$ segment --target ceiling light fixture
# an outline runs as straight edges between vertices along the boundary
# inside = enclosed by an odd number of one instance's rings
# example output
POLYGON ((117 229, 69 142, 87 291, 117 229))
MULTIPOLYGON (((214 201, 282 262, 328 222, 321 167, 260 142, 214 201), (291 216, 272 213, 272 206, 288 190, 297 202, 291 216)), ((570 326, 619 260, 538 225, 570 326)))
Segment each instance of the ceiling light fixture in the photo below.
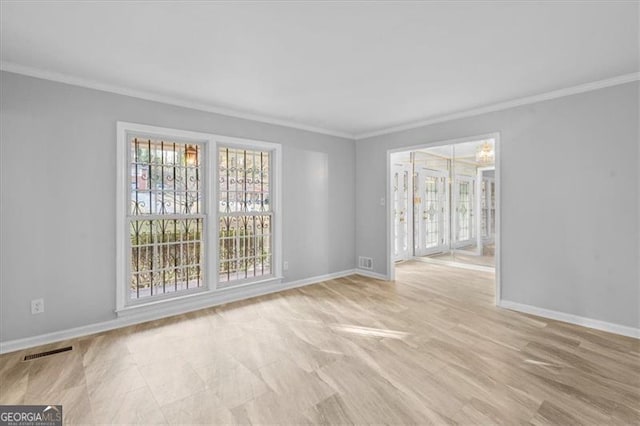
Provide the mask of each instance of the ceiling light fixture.
POLYGON ((481 147, 477 150, 476 155, 476 162, 483 164, 489 164, 494 163, 495 159, 495 153, 494 148, 492 143, 486 140, 481 147))

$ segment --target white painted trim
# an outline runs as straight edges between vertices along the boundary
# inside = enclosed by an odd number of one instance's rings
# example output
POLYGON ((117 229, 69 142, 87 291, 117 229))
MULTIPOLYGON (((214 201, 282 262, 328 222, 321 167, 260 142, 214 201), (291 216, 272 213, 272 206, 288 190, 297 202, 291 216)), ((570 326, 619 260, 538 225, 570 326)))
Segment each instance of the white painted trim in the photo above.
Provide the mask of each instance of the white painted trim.
POLYGON ((502 196, 501 192, 502 184, 502 144, 501 135, 498 131, 495 135, 494 147, 495 157, 494 165, 495 169, 494 183, 495 185, 495 220, 494 238, 495 276, 495 303, 497 306, 502 298, 502 229, 501 225, 502 221, 502 196))
POLYGON ((236 301, 243 300, 339 278, 352 275, 357 271, 351 269, 327 274, 284 283, 278 282, 267 284, 261 283, 254 285, 227 288, 213 293, 202 293, 202 297, 189 298, 180 304, 170 304, 159 309, 129 315, 102 322, 49 333, 31 337, 0 342, 0 354, 6 353, 61 341, 85 336, 163 318, 236 301))
POLYGON ((501 300, 498 305, 503 308, 537 316, 590 328, 630 337, 640 339, 640 328, 636 328, 608 322, 566 313, 533 306, 505 300, 501 300))
POLYGON ((355 135, 345 132, 328 129, 258 114, 238 111, 170 96, 139 90, 117 85, 103 83, 70 75, 17 64, 5 61, 0 61, 0 70, 4 71, 52 81, 121 95, 187 108, 238 118, 297 129, 344 138, 353 139, 355 135))
POLYGON ((386 159, 386 186, 385 190, 386 204, 386 235, 387 233, 386 250, 387 276, 388 280, 393 281, 395 280, 395 269, 394 248, 395 231, 392 223, 393 217, 393 209, 392 200, 393 196, 392 189, 392 182, 391 175, 392 171, 391 160, 391 154, 396 151, 388 149, 386 159))
POLYGON ((385 275, 371 271, 360 269, 355 269, 355 274, 371 278, 388 281, 388 277, 385 275))
POLYGON ((128 203, 124 196, 127 194, 127 185, 128 171, 127 162, 128 156, 126 144, 126 123, 117 122, 116 127, 116 195, 115 206, 116 228, 116 277, 115 281, 116 287, 116 311, 124 307, 127 298, 124 284, 128 277, 127 262, 127 240, 123 230, 127 228, 127 217, 128 203))
POLYGON ((365 132, 353 135, 354 140, 360 140, 368 138, 417 128, 445 122, 474 116, 540 102, 587 92, 600 89, 628 83, 640 80, 640 72, 635 72, 611 78, 565 88, 536 95, 520 98, 472 109, 435 117, 369 132, 365 132))
POLYGON ((294 281, 286 284, 291 286, 287 288, 295 288, 318 283, 348 276, 356 274, 356 269, 349 269, 341 271, 312 277, 311 277, 294 281))
POLYGON ((238 111, 164 95, 138 90, 116 85, 103 83, 70 75, 17 64, 6 61, 0 61, 0 70, 23 75, 126 96, 218 114, 232 117, 303 130, 333 136, 357 140, 416 128, 497 111, 600 89, 640 80, 640 72, 631 73, 531 96, 462 111, 372 131, 356 134, 313 126, 258 114, 238 111))

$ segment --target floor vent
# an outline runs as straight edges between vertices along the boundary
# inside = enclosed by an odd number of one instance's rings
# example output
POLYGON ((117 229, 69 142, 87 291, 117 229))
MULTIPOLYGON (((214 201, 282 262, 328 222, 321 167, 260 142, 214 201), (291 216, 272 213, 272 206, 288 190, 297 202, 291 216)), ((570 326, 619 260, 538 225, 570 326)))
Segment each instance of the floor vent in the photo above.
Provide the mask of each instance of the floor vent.
POLYGON ((373 268, 373 259, 368 257, 361 257, 363 256, 359 257, 359 268, 361 269, 372 270, 373 268))
POLYGON ((24 357, 24 361, 27 361, 44 357, 64 352, 70 351, 73 349, 72 346, 67 346, 69 347, 60 348, 48 351, 27 355, 24 357))

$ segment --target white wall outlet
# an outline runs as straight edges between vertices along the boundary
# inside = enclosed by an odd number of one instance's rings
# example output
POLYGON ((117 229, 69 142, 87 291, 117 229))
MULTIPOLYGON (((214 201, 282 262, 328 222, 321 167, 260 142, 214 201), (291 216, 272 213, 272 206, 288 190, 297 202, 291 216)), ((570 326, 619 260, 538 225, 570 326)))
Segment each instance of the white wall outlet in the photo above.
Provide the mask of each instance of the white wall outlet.
POLYGON ((289 269, 289 263, 288 261, 284 261, 283 264, 283 270, 286 271, 289 269))
POLYGON ((385 197, 381 197, 379 202, 380 204, 380 206, 385 206, 386 202, 386 201, 385 197))
POLYGON ((44 299, 40 298, 41 299, 35 299, 31 301, 31 313, 35 315, 35 314, 39 314, 44 312, 44 299))

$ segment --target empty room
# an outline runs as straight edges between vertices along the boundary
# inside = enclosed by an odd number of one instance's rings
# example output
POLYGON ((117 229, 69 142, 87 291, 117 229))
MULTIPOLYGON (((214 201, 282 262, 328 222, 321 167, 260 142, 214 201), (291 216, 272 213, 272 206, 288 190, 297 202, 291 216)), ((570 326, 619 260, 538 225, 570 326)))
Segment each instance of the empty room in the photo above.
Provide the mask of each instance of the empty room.
POLYGON ((125 424, 230 424, 639 425, 640 414, 640 1, 18 1, 0 0, 0 425, 125 424))

